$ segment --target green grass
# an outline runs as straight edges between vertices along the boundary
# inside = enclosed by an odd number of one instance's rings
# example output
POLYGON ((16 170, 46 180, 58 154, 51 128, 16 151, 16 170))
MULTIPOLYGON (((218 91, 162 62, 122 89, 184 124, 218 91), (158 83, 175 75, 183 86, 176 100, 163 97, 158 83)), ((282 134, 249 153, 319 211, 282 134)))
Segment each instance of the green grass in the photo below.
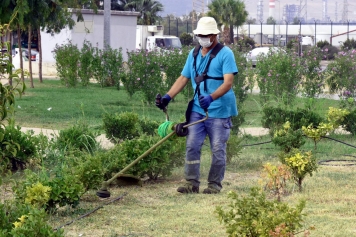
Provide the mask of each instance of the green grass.
MULTIPOLYGON (((268 162, 278 164, 277 154, 279 150, 271 143, 251 146, 245 146, 240 156, 236 156, 227 167, 222 192, 217 195, 206 195, 202 194, 182 195, 176 192, 176 188, 184 182, 183 177, 184 171, 182 167, 175 169, 171 177, 157 182, 146 183, 141 187, 137 186, 125 187, 110 187, 112 198, 127 194, 122 200, 104 207, 97 212, 64 228, 67 236, 116 236, 226 236, 224 226, 218 222, 217 216, 214 211, 217 206, 227 207, 230 202, 227 198, 227 193, 232 190, 240 195, 247 195, 251 187, 258 186, 261 179, 262 165, 268 162)), ((354 181, 356 177, 356 166, 325 166, 321 165, 316 173, 312 177, 307 176, 303 183, 303 192, 298 192, 296 186, 289 182, 287 188, 290 194, 283 196, 282 201, 294 206, 301 199, 307 200, 307 205, 304 211, 305 228, 316 227, 309 235, 314 237, 325 236, 354 236, 356 230, 353 224, 356 220, 356 185, 354 181)), ((98 200, 93 189, 83 197, 79 209, 80 214, 70 209, 63 209, 56 215, 52 216, 50 221, 53 226, 58 226, 98 206, 103 204, 104 200, 98 200)), ((318 160, 331 159, 354 159, 342 155, 356 155, 355 149, 331 140, 324 139, 319 142, 315 151, 318 160)), ((201 189, 206 188, 210 162, 210 153, 208 147, 204 145, 201 168, 201 189)), ((254 137, 247 136, 244 145, 250 145, 270 141, 270 136, 254 137)), ((356 144, 355 138, 350 135, 333 135, 331 136, 349 144, 356 144)), ((308 139, 302 150, 314 150, 314 143, 308 139)))
MULTIPOLYGON (((146 183, 142 186, 118 187, 109 187, 112 198, 128 193, 122 200, 103 207, 89 216, 64 227, 66 236, 195 236, 226 236, 224 226, 220 224, 214 211, 217 206, 227 207, 230 201, 226 198, 229 191, 234 191, 241 195, 246 195, 251 187, 257 186, 261 177, 262 165, 268 162, 276 164, 278 161, 277 154, 280 150, 271 143, 244 147, 240 156, 235 156, 227 167, 222 192, 217 195, 182 195, 176 192, 176 188, 184 182, 184 167, 177 167, 169 178, 155 182, 146 183)), ((93 127, 100 127, 102 123, 101 116, 106 111, 111 112, 132 111, 157 121, 165 121, 165 115, 153 105, 143 104, 139 95, 135 95, 130 99, 124 90, 119 91, 114 88, 101 88, 95 84, 87 88, 79 88, 70 89, 63 87, 57 80, 46 80, 41 84, 36 81, 34 89, 28 88, 25 95, 16 101, 16 121, 20 126, 60 129, 70 126, 84 115, 93 127)), ((289 195, 281 197, 283 201, 293 206, 302 198, 308 202, 305 211, 305 227, 314 226, 315 228, 310 235, 315 237, 326 236, 334 237, 355 236, 356 206, 356 166, 327 166, 321 165, 313 177, 307 176, 303 182, 303 192, 299 193, 292 183, 288 184, 289 195)), ((356 154, 355 148, 323 138, 314 151, 314 143, 310 140, 301 148, 305 150, 313 150, 318 161, 330 159, 352 159, 356 154)), ((107 202, 96 197, 94 189, 84 195, 77 210, 65 207, 49 217, 52 227, 57 227, 107 202)), ((247 114, 245 127, 261 127, 261 106, 258 95, 250 95, 245 106, 247 114)), ((179 96, 169 107, 169 114, 172 121, 182 121, 187 101, 179 96)), ((210 152, 208 147, 204 145, 201 168, 201 190, 206 187, 210 163, 210 152)), ((319 99, 315 111, 324 116, 330 106, 338 106, 338 101, 319 99)), ((268 135, 259 137, 246 136, 242 144, 247 145, 270 141, 270 137, 268 135)), ((342 135, 332 134, 332 138, 355 145, 356 139, 350 135, 342 135)), ((296 106, 303 107, 304 100, 299 98, 296 106)))
MULTIPOLYGON (((102 116, 104 112, 114 113, 118 113, 126 111, 134 112, 153 120, 165 122, 165 116, 154 104, 154 97, 151 104, 143 103, 143 96, 136 92, 131 99, 124 89, 118 90, 112 87, 102 88, 96 84, 92 84, 88 87, 65 88, 59 80, 44 80, 43 84, 35 80, 34 88, 29 88, 29 84, 27 84, 27 89, 24 95, 16 100, 16 121, 20 126, 27 127, 33 127, 53 129, 62 129, 71 126, 74 122, 83 117, 86 119, 91 126, 98 127, 102 126, 102 116)), ((243 106, 246 111, 246 121, 242 127, 261 127, 262 109, 265 104, 261 102, 259 96, 255 94, 249 94, 248 99, 243 106)), ((176 122, 183 121, 186 108, 189 100, 178 94, 176 100, 170 103, 168 112, 171 120, 176 122)), ((326 99, 318 99, 315 106, 315 111, 324 117, 330 106, 338 106, 338 101, 326 99)), ((295 107, 299 107, 304 108, 304 99, 297 98, 295 107)))

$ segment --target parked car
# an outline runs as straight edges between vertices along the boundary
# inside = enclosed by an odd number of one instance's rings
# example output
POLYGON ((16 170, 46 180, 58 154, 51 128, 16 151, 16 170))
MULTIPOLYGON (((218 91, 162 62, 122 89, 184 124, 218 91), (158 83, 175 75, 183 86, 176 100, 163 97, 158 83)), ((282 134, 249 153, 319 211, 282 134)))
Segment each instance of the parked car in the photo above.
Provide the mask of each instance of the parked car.
MULTIPOLYGON (((37 50, 31 49, 31 61, 36 61, 38 58, 39 52, 37 50)), ((28 60, 29 58, 29 56, 28 49, 24 49, 23 47, 22 51, 22 55, 26 57, 28 60)))
MULTIPOLYGON (((6 67, 7 63, 6 65, 5 61, 9 60, 9 56, 7 48, 5 48, 1 49, 1 53, 0 51, 2 57, 1 58, 1 65, 6 67)), ((14 57, 14 50, 12 53, 12 57, 14 57)))
POLYGON ((259 47, 252 50, 248 53, 246 54, 246 58, 247 60, 252 62, 252 66, 255 67, 257 63, 258 59, 258 56, 262 54, 268 55, 269 52, 277 52, 279 50, 283 50, 277 47, 259 47))

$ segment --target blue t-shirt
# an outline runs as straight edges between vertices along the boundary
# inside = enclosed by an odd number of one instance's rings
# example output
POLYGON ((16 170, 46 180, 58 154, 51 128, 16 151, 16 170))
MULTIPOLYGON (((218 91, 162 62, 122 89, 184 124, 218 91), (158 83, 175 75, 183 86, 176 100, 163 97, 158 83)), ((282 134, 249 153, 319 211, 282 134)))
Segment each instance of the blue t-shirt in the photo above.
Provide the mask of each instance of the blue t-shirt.
MULTIPOLYGON (((223 77, 224 74, 233 74, 235 75, 238 71, 233 53, 229 47, 223 47, 216 56, 211 62, 208 70, 207 75, 213 77, 223 77)), ((227 118, 238 114, 235 95, 231 87, 231 89, 228 92, 219 98, 213 101, 210 105, 208 109, 209 117, 216 118, 227 118)), ((196 75, 194 68, 194 60, 193 53, 194 49, 192 49, 189 54, 182 72, 180 73, 185 77, 191 79, 192 86, 194 92, 197 85, 194 79, 196 75)), ((224 80, 206 79, 206 81, 200 83, 200 89, 201 95, 207 95, 211 94, 219 87, 223 84, 224 80), (207 91, 204 91, 204 83, 206 83, 206 87, 207 91)), ((201 49, 196 57, 196 70, 199 75, 203 73, 208 62, 212 49, 202 58, 201 49)), ((192 111, 205 115, 204 110, 200 107, 197 94, 194 98, 194 103, 192 111)))

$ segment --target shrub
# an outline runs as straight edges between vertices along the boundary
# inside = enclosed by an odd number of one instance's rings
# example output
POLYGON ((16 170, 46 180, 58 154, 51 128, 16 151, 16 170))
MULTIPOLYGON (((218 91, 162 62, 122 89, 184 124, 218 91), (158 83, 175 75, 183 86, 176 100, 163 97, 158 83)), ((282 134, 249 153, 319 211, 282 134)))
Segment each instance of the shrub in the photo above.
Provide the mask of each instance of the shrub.
POLYGON ((182 43, 182 45, 184 45, 188 46, 192 44, 193 42, 193 36, 192 38, 191 34, 189 34, 184 32, 184 33, 181 34, 180 37, 179 37, 182 43))
POLYGON ((302 109, 298 108, 295 110, 291 110, 285 109, 278 107, 267 106, 263 108, 263 114, 261 123, 264 128, 268 128, 273 130, 276 127, 282 126, 285 122, 290 121, 290 126, 292 130, 296 130, 300 129, 304 126, 308 126, 308 125, 312 124, 316 125, 323 121, 323 118, 314 112, 310 110, 302 109))
POLYGON ((324 82, 324 76, 321 72, 320 64, 322 57, 322 51, 317 47, 312 47, 302 53, 302 67, 304 78, 302 81, 302 93, 307 97, 312 98, 316 97, 323 92, 324 82))
POLYGON ((280 153, 279 156, 281 162, 287 166, 288 166, 291 171, 294 180, 299 188, 299 191, 302 191, 302 182, 308 173, 311 177, 313 173, 313 172, 318 170, 317 169, 317 163, 316 159, 312 154, 311 152, 302 152, 297 149, 292 149, 290 153, 280 153))
POLYGON ((78 69, 80 56, 80 52, 77 46, 73 45, 71 41, 70 41, 66 44, 58 45, 57 43, 54 50, 54 57, 56 61, 56 69, 59 77, 61 81, 65 86, 70 87, 75 87, 78 83, 78 69))
POLYGON ((26 192, 35 185, 39 183, 42 185, 50 188, 50 193, 48 201, 40 208, 44 208, 47 210, 55 210, 56 208, 68 205, 75 207, 79 204, 80 198, 84 191, 83 186, 75 175, 71 173, 67 167, 62 166, 60 167, 56 167, 56 169, 51 171, 46 171, 42 170, 36 173, 30 170, 25 170, 25 177, 21 180, 16 183, 13 187, 13 191, 15 195, 16 200, 20 203, 24 203, 28 200, 39 200, 43 193, 44 192, 26 192))
POLYGON ((325 52, 324 53, 323 59, 326 60, 331 60, 335 59, 335 56, 339 53, 339 49, 337 47, 330 45, 326 45, 321 49, 325 52))
POLYGON ((236 43, 235 45, 237 46, 238 51, 243 52, 247 52, 255 48, 255 44, 256 44, 254 40, 253 39, 249 37, 244 36, 240 38, 239 38, 236 43))
POLYGON ((299 43, 298 40, 294 39, 292 39, 288 41, 286 47, 288 49, 294 52, 297 52, 298 51, 298 47, 299 43))
POLYGON ((99 156, 88 154, 85 155, 80 157, 74 165, 73 167, 76 167, 73 171, 77 179, 81 182, 84 187, 85 191, 87 191, 91 189, 95 189, 102 183, 104 179, 104 175, 105 171, 103 165, 99 156))
POLYGON ((148 52, 144 50, 137 51, 127 52, 128 56, 128 71, 124 77, 122 82, 126 90, 130 97, 136 92, 141 91, 145 96, 145 102, 152 103, 158 91, 163 91, 164 85, 161 72, 162 62, 165 58, 161 56, 158 52, 152 51, 153 52, 148 52))
POLYGON ((240 132, 240 128, 241 126, 245 121, 246 112, 239 106, 238 109, 239 107, 238 115, 231 118, 232 124, 233 125, 231 129, 231 131, 235 134, 241 133, 240 132))
POLYGON ((40 142, 40 136, 34 136, 33 131, 29 131, 25 133, 21 131, 21 126, 16 126, 9 124, 11 125, 6 126, 3 132, 3 136, 2 140, 0 144, 1 149, 0 154, 2 158, 0 163, 9 169, 14 170, 23 169, 28 164, 30 160, 36 157, 38 150, 37 148, 40 142))
POLYGON ((356 81, 354 80, 355 76, 356 59, 356 50, 351 50, 349 51, 343 51, 336 55, 335 60, 328 64, 327 69, 324 71, 327 75, 327 83, 329 87, 331 93, 337 93, 341 99, 346 100, 349 98, 356 98, 356 81))
POLYGON ((326 46, 330 45, 330 43, 326 40, 323 41, 318 41, 316 46, 321 49, 325 48, 323 47, 326 46))
POLYGON ((216 209, 220 222, 225 224, 227 235, 231 237, 239 236, 262 237, 269 237, 275 231, 277 227, 282 227, 283 225, 284 236, 291 236, 297 232, 302 226, 303 218, 304 214, 302 212, 305 206, 305 201, 300 201, 298 205, 294 208, 288 206, 288 204, 277 202, 279 201, 268 201, 266 198, 264 193, 259 192, 257 188, 253 188, 248 196, 244 197, 239 197, 237 193, 233 192, 229 192, 228 196, 231 200, 228 210, 224 211, 222 207, 218 206, 216 209))
MULTIPOLYGON (((161 93, 162 95, 168 91, 174 83, 181 73, 190 50, 191 50, 191 47, 183 47, 181 50, 177 49, 170 50, 167 54, 169 55, 161 56, 165 58, 162 61, 163 70, 165 74, 164 83, 161 91, 157 90, 156 89, 156 93, 161 93)), ((189 90, 192 86, 188 85, 183 89, 183 94, 187 97, 191 97, 193 96, 192 91, 190 96, 189 94, 189 90)))
POLYGON ((83 46, 80 51, 79 63, 78 72, 78 77, 80 78, 82 86, 87 86, 89 83, 90 79, 93 75, 93 66, 92 68, 93 59, 94 49, 89 41, 84 41, 83 46))
POLYGON ((291 175, 287 166, 282 164, 283 165, 276 166, 269 163, 268 163, 264 165, 263 166, 264 170, 263 168, 264 173, 262 173, 262 177, 265 179, 261 182, 265 181, 265 189, 269 190, 271 191, 273 195, 277 196, 277 201, 281 201, 281 195, 285 194, 286 192, 287 182, 291 177, 291 175))
POLYGON ((341 125, 345 128, 344 129, 349 132, 353 135, 355 136, 356 134, 356 108, 349 113, 349 114, 344 117, 346 118, 342 121, 341 125))
POLYGON ((131 112, 123 112, 119 114, 117 113, 113 114, 105 113, 103 116, 103 120, 105 133, 107 138, 114 142, 119 140, 132 139, 139 136, 138 114, 131 112))
POLYGON ((64 236, 63 230, 59 230, 55 231, 47 222, 48 217, 44 210, 35 208, 29 205, 25 204, 14 203, 9 201, 5 201, 5 203, 0 203, 0 236, 7 237, 24 237, 22 236, 31 237, 60 237, 64 236))
MULTIPOLYGON (((151 179, 156 179, 160 176, 169 176, 174 168, 184 164, 185 144, 185 140, 174 136, 163 143, 142 159, 135 165, 126 172, 139 177, 147 176, 151 179)), ((137 158, 147 151, 159 141, 162 139, 158 136, 149 136, 145 134, 131 140, 127 140, 119 144, 112 149, 102 154, 97 154, 102 161, 105 171, 105 179, 111 178, 112 175, 120 171, 137 158)))
POLYGON ((356 41, 353 37, 352 39, 348 39, 344 41, 341 47, 342 50, 347 50, 356 49, 356 41))
POLYGON ((143 118, 138 120, 139 125, 141 129, 142 133, 153 136, 157 134, 157 130, 160 125, 159 122, 155 121, 152 120, 145 117, 143 118))
MULTIPOLYGON (((165 177, 170 175, 173 169, 180 166, 184 164, 185 144, 184 139, 180 139, 179 137, 175 137, 168 140, 163 143, 144 158, 133 167, 130 171, 132 174, 143 178, 146 174, 150 179, 156 180, 159 176, 165 177)), ((162 138, 158 136, 153 136, 141 135, 141 136, 132 140, 127 140, 120 144, 120 158, 127 159, 134 160, 148 150, 162 138)))
POLYGON ((296 53, 287 53, 282 50, 274 51, 270 50, 269 54, 260 54, 258 57, 258 69, 256 74, 256 78, 258 85, 260 89, 260 98, 263 103, 267 102, 271 100, 273 101, 280 100, 287 106, 293 103, 299 91, 302 80, 301 60, 296 53))
POLYGON ((287 121, 281 128, 277 129, 274 130, 274 134, 272 138, 272 142, 276 145, 278 145, 283 151, 287 153, 291 151, 294 148, 299 148, 303 145, 305 144, 305 140, 303 136, 303 133, 301 129, 293 130, 290 125, 289 121, 287 121))
POLYGON ((226 162, 229 163, 232 161, 233 157, 238 156, 240 155, 242 150, 242 146, 240 145, 243 140, 243 138, 239 138, 237 134, 231 134, 229 140, 227 141, 226 156, 226 162))
POLYGON ((123 62, 122 49, 117 50, 110 47, 105 48, 107 49, 101 49, 95 48, 94 51, 92 65, 93 76, 96 80, 102 87, 109 86, 116 86, 119 90, 120 86, 120 79, 122 78, 122 74, 124 74, 123 66, 123 62))
POLYGON ((98 144, 95 138, 96 138, 97 134, 91 130, 90 130, 88 125, 84 122, 79 122, 70 128, 62 130, 60 130, 58 136, 56 140, 56 145, 58 149, 63 150, 75 150, 75 149, 92 153, 93 152, 98 149, 98 144))

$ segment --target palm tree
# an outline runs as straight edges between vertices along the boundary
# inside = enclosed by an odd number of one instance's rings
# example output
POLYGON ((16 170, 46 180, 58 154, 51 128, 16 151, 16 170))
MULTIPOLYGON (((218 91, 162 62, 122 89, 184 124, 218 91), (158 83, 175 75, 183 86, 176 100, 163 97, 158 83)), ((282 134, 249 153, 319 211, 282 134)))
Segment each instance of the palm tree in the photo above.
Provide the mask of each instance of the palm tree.
POLYGON ((217 22, 219 27, 224 26, 224 28, 229 28, 229 38, 228 42, 233 43, 234 34, 233 30, 234 26, 240 26, 247 20, 248 13, 245 9, 245 3, 241 0, 215 0, 210 4, 208 6, 209 10, 208 15, 215 18, 217 22))
POLYGON ((163 11, 163 6, 159 1, 153 0, 135 0, 128 2, 124 7, 132 11, 140 12, 141 14, 138 18, 138 22, 136 23, 143 25, 151 25, 155 23, 160 17, 156 14, 163 11))

